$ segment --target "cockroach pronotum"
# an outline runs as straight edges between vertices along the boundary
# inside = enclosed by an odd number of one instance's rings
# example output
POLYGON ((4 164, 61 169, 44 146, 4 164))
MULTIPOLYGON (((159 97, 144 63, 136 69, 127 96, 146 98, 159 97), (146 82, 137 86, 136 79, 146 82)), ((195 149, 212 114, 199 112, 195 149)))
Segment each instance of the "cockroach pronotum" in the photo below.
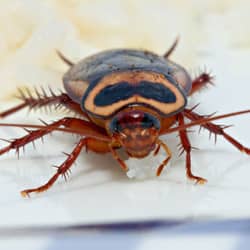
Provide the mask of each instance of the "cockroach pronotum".
POLYGON ((217 125, 211 122, 219 119, 249 113, 250 109, 217 116, 212 116, 201 115, 194 111, 194 108, 187 108, 187 98, 205 86, 213 82, 213 78, 208 72, 203 72, 193 80, 185 69, 169 59, 177 44, 177 39, 169 50, 162 56, 145 50, 127 49, 117 49, 105 51, 86 58, 75 64, 58 52, 61 59, 70 67, 63 77, 63 83, 66 91, 56 95, 52 90, 49 94, 44 91, 40 92, 35 89, 34 95, 29 91, 20 91, 21 104, 10 109, 0 113, 1 119, 25 108, 36 109, 52 105, 63 106, 78 114, 81 118, 65 117, 50 124, 37 125, 0 123, 0 126, 13 126, 27 129, 27 134, 20 138, 9 141, 8 145, 0 150, 0 155, 4 154, 13 149, 17 151, 25 145, 54 131, 61 131, 76 134, 80 136, 78 143, 62 164, 58 166, 55 174, 43 186, 24 190, 20 193, 25 197, 34 192, 42 192, 49 189, 56 181, 59 176, 67 177, 68 172, 83 148, 100 154, 111 153, 113 157, 125 172, 129 169, 116 150, 122 147, 129 157, 142 158, 152 153, 157 156, 161 146, 166 153, 166 157, 157 169, 156 173, 158 177, 171 158, 171 152, 169 148, 159 137, 162 135, 178 131, 182 152, 186 154, 186 173, 188 178, 200 184, 206 183, 206 179, 193 175, 191 168, 191 153, 192 147, 188 136, 187 129, 193 126, 199 125, 216 135, 220 135, 240 151, 250 155, 250 149, 244 146, 224 131, 227 126, 217 125))

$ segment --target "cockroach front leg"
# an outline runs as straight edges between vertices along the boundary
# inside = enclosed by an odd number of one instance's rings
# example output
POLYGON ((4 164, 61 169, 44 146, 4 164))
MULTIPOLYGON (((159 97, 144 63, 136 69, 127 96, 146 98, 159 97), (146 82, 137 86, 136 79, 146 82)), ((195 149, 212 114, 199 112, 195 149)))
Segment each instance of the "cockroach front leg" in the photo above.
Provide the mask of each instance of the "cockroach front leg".
MULTIPOLYGON (((159 176, 164 168, 167 164, 171 158, 171 154, 172 155, 170 150, 165 143, 158 139, 156 143, 157 145, 157 146, 154 152, 154 156, 156 156, 158 153, 161 147, 163 147, 167 155, 167 156, 163 161, 159 167, 157 168, 156 175, 159 176)), ((112 143, 109 146, 111 152, 113 157, 119 164, 124 171, 128 171, 128 168, 126 164, 120 157, 115 149, 113 148, 112 143)))
POLYGON ((118 162, 120 166, 125 172, 128 171, 128 168, 126 164, 120 157, 117 152, 113 147, 111 143, 109 146, 110 150, 110 152, 111 152, 114 159, 118 162))
POLYGON ((162 171, 167 164, 171 158, 172 154, 170 150, 165 143, 163 143, 159 138, 156 143, 157 143, 157 145, 156 149, 154 153, 154 155, 157 155, 160 149, 160 147, 164 147, 163 148, 165 151, 167 155, 167 156, 163 161, 159 167, 157 168, 156 175, 159 176, 161 175, 162 171))
MULTIPOLYGON (((225 139, 239 150, 249 155, 250 155, 250 148, 244 146, 232 137, 225 132, 224 129, 228 126, 223 126, 217 125, 211 122, 207 122, 207 123, 200 125, 215 135, 215 140, 218 134, 224 137, 225 139)), ((184 115, 189 119, 192 121, 194 121, 201 120, 206 117, 198 114, 191 109, 185 109, 184 111, 184 115)))
MULTIPOLYGON (((193 175, 191 168, 191 153, 192 147, 189 140, 186 129, 182 130, 180 130, 179 133, 180 138, 182 147, 183 147, 183 153, 185 150, 186 154, 186 174, 189 179, 194 180, 195 180, 196 183, 200 184, 204 184, 207 180, 201 177, 193 175)), ((178 122, 180 126, 184 125, 184 117, 182 113, 181 113, 179 114, 178 115, 178 122)))

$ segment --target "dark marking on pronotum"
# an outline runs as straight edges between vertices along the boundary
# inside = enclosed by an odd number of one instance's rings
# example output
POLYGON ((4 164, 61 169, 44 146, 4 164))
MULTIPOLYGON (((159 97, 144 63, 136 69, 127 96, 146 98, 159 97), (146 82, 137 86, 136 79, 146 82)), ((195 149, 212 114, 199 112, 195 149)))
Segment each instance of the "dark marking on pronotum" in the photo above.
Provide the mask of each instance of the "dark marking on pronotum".
POLYGON ((125 100, 135 95, 139 95, 140 96, 148 99, 152 99, 164 103, 176 103, 176 96, 171 90, 161 83, 150 82, 146 81, 142 81, 137 84, 131 84, 128 82, 121 82, 111 85, 107 86, 100 91, 96 96, 93 103, 97 106, 108 106, 120 101, 125 100))

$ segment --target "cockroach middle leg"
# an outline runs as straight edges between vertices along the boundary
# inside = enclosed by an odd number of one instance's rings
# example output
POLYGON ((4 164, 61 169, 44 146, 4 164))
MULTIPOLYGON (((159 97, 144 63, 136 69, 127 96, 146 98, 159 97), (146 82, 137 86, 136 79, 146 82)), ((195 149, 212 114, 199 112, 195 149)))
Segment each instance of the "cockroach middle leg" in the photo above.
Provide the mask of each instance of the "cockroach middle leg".
MULTIPOLYGON (((181 139, 181 144, 183 148, 183 153, 185 150, 186 154, 186 174, 189 179, 194 180, 195 180, 196 183, 200 184, 204 184, 207 180, 201 177, 193 175, 191 168, 191 153, 192 147, 189 140, 186 129, 184 129, 179 131, 180 141, 181 139)), ((184 125, 184 116, 181 112, 179 115, 178 113, 178 122, 180 126, 184 125)))
POLYGON ((157 169, 156 175, 159 176, 160 176, 161 173, 164 168, 167 164, 171 158, 172 154, 170 150, 166 144, 164 143, 159 139, 157 141, 158 146, 155 152, 156 152, 156 155, 159 151, 160 147, 163 147, 167 155, 167 157, 165 158, 161 164, 157 169))
POLYGON ((66 117, 64 118, 59 120, 55 122, 50 124, 46 124, 43 128, 36 130, 27 130, 28 134, 20 138, 10 141, 9 145, 1 149, 0 150, 0 155, 4 154, 13 149, 15 149, 19 154, 19 149, 27 144, 36 140, 52 132, 61 126, 65 127, 66 128, 72 129, 72 133, 89 136, 92 136, 97 139, 105 141, 109 141, 109 139, 106 135, 105 132, 98 127, 87 121, 81 119, 75 118, 66 117))
POLYGON ((36 188, 28 189, 21 191, 21 195, 24 197, 30 196, 29 195, 29 194, 34 192, 38 193, 43 192, 47 190, 55 183, 59 176, 64 176, 65 180, 66 180, 67 177, 71 167, 79 155, 82 149, 86 144, 87 140, 87 138, 82 138, 70 154, 67 154, 67 158, 66 159, 61 165, 57 167, 57 170, 55 174, 51 177, 47 183, 41 186, 36 188))
MULTIPOLYGON (((6 153, 12 149, 15 149, 19 156, 19 149, 27 144, 52 132, 57 130, 61 126, 69 129, 70 133, 77 134, 87 137, 82 138, 74 149, 71 154, 66 154, 67 158, 65 162, 59 166, 56 173, 46 184, 34 189, 28 189, 21 192, 22 196, 27 196, 33 192, 42 192, 50 188, 54 183, 60 175, 67 177, 67 173, 79 154, 84 145, 87 149, 93 151, 97 153, 106 153, 110 151, 109 145, 111 141, 104 131, 104 130, 89 122, 81 119, 67 117, 50 124, 46 124, 43 126, 36 126, 40 128, 32 131, 27 130, 28 134, 20 138, 10 141, 9 140, 9 145, 1 149, 0 150, 0 155, 6 153)), ((14 124, 14 125, 20 127, 29 127, 29 125, 14 124)), ((5 124, 8 126, 13 124, 5 124)))
POLYGON ((19 155, 19 149, 23 147, 27 144, 45 136, 45 135, 50 133, 56 128, 63 125, 66 126, 69 124, 71 118, 64 118, 62 119, 50 124, 46 124, 46 129, 30 130, 25 130, 29 133, 28 134, 20 138, 10 141, 9 145, 1 149, 0 150, 0 155, 4 154, 13 149, 15 149, 18 155, 19 155))
MULTIPOLYGON (((215 140, 218 134, 224 137, 225 139, 239 150, 249 155, 250 155, 250 148, 244 146, 224 131, 228 126, 225 126, 217 125, 211 122, 207 122, 207 123, 200 125, 215 135, 215 140)), ((203 120, 201 119, 207 117, 198 114, 192 110, 188 109, 185 109, 184 111, 184 115, 189 119, 192 121, 203 120)))

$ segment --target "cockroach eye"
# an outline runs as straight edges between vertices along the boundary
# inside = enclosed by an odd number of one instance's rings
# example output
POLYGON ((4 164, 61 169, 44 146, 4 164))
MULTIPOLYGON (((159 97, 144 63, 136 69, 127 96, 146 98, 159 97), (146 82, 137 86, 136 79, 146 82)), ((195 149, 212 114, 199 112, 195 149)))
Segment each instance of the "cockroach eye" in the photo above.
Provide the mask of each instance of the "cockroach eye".
POLYGON ((121 112, 116 115, 111 121, 109 127, 110 132, 113 133, 117 133, 122 132, 125 128, 130 129, 140 128, 143 129, 155 128, 157 130, 161 129, 160 128, 160 121, 154 116, 148 113, 142 111, 136 110, 132 110, 134 111, 126 112, 121 112))

